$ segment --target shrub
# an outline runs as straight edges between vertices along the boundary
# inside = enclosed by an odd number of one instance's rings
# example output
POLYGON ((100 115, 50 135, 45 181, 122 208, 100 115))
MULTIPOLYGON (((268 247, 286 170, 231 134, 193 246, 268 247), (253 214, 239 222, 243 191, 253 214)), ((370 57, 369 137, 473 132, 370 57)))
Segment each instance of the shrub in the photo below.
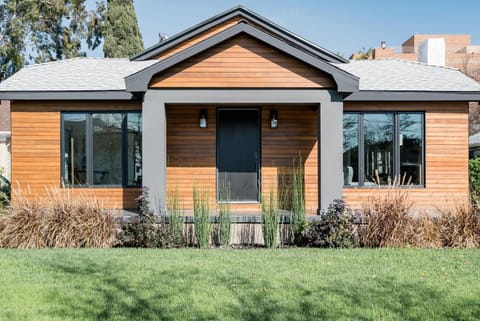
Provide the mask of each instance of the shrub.
POLYGON ((137 222, 122 223, 122 233, 119 235, 120 245, 126 247, 156 248, 169 248, 174 246, 175 241, 168 226, 164 223, 151 223, 139 221, 137 222))
POLYGON ((473 200, 480 200, 480 157, 475 157, 477 158, 471 159, 469 161, 469 174, 470 190, 471 196, 473 200))
POLYGON ((63 247, 111 247, 115 242, 115 225, 112 213, 104 209, 101 203, 94 197, 82 194, 73 195, 72 190, 53 188, 47 191, 47 196, 42 200, 26 196, 18 193, 14 203, 7 207, 3 220, 3 228, 0 232, 0 246, 12 248, 63 247))
POLYGON ((411 234, 411 229, 412 219, 409 214, 413 204, 408 200, 408 193, 404 190, 395 190, 385 190, 386 194, 383 196, 370 197, 368 201, 362 205, 364 219, 367 224, 361 225, 359 229, 360 242, 363 247, 390 247, 403 246, 408 244, 411 234))
POLYGON ((480 247, 480 204, 477 200, 472 203, 466 202, 457 204, 454 208, 442 211, 443 215, 440 219, 441 233, 441 238, 444 246, 457 248, 461 248, 465 247, 469 248, 474 247, 480 247))
POLYGON ((155 214, 150 209, 149 193, 148 188, 144 188, 141 195, 136 199, 138 205, 139 215, 138 219, 131 222, 122 223, 121 228, 121 232, 118 236, 119 241, 119 245, 127 247, 158 248, 156 247, 172 247, 174 243, 174 238, 170 230, 170 227, 163 223, 157 223, 155 214))
POLYGON ((329 205, 328 209, 321 213, 318 220, 310 223, 302 233, 302 245, 316 247, 327 247, 331 248, 335 247, 350 248, 358 245, 358 242, 353 224, 353 218, 354 218, 352 210, 346 206, 342 200, 334 200, 334 202, 329 205))
POLYGON ((269 248, 273 248, 277 246, 278 231, 279 223, 277 201, 274 196, 273 191, 270 191, 268 202, 265 197, 262 200, 262 228, 263 236, 265 247, 269 248))
POLYGON ((207 192, 204 190, 199 191, 195 185, 193 188, 194 215, 194 223, 195 235, 197 243, 200 248, 207 248, 209 245, 209 241, 211 232, 210 219, 210 210, 207 192))

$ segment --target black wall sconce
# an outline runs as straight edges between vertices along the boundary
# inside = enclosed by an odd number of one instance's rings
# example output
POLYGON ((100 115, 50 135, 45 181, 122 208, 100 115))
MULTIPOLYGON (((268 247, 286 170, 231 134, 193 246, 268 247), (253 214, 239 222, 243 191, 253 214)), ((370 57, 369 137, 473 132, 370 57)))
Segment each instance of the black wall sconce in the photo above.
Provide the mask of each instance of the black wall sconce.
POLYGON ((271 110, 270 113, 270 128, 274 129, 278 128, 278 111, 276 110, 271 110))
POLYGON ((203 108, 200 112, 199 119, 199 127, 202 128, 206 128, 208 127, 207 120, 207 111, 204 109, 203 108))

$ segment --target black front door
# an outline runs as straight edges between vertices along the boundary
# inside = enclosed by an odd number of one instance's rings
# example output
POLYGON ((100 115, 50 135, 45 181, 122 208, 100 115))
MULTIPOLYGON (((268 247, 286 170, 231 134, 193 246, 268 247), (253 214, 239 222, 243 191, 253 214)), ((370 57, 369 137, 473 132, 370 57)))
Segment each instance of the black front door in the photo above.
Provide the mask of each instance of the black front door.
POLYGON ((247 109, 243 110, 235 109, 218 109, 217 137, 217 168, 218 172, 217 181, 217 193, 219 201, 225 201, 225 192, 228 188, 230 200, 234 202, 244 202, 253 201, 255 202, 259 200, 259 183, 260 155, 259 110, 255 109, 247 109))

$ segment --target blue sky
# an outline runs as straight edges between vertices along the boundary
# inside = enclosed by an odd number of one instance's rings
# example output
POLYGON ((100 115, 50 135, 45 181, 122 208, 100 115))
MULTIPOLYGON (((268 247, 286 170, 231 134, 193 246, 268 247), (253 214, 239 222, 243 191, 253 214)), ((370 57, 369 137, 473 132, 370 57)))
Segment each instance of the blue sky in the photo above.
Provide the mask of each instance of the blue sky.
MULTIPOLYGON (((399 46, 413 34, 418 33, 464 33, 472 35, 472 44, 480 45, 480 0, 403 0, 399 1, 381 0, 249 0, 242 1, 217 0, 133 0, 143 39, 146 48, 158 41, 158 32, 171 36, 203 20, 237 5, 241 4, 297 34, 333 52, 342 54, 346 57, 363 48, 378 47, 381 40, 385 40, 388 46, 399 46)), ((101 55, 101 51, 97 50, 93 55, 101 55)))

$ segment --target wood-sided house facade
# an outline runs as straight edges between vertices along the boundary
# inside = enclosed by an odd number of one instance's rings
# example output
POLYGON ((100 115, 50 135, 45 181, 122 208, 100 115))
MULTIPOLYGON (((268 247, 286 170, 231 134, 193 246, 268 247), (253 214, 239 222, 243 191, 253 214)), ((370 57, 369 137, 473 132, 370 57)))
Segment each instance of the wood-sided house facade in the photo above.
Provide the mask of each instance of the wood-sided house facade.
POLYGON ((359 207, 372 193, 382 193, 381 187, 392 184, 397 176, 410 188, 410 196, 417 208, 434 208, 446 200, 466 199, 468 195, 468 102, 480 100, 480 86, 457 70, 396 60, 351 62, 309 42, 243 7, 235 7, 151 47, 128 60, 79 58, 26 67, 0 85, 0 99, 11 99, 12 177, 14 188, 28 189, 36 196, 45 196, 47 186, 66 187, 101 198, 108 207, 133 209, 142 186, 148 187, 154 211, 165 212, 168 191, 175 190, 183 207, 188 211, 193 208, 192 191, 194 186, 207 190, 212 203, 225 201, 222 190, 229 189, 233 213, 259 213, 261 196, 271 190, 282 194, 294 161, 299 159, 303 169, 306 209, 309 214, 315 214, 335 199, 342 198, 353 207, 359 207))

